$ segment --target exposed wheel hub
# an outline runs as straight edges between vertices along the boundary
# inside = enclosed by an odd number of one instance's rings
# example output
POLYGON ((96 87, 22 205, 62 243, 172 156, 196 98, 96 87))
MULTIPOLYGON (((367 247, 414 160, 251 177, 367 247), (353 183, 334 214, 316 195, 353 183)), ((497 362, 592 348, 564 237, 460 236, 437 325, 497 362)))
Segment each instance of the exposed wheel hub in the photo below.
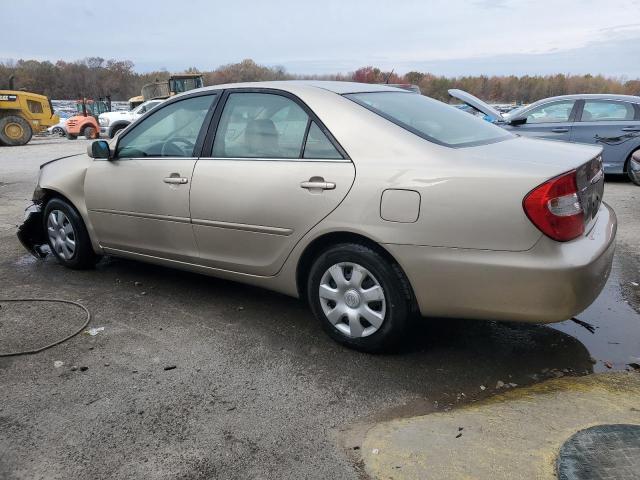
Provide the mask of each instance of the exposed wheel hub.
POLYGON ((16 140, 21 138, 23 134, 23 130, 21 126, 19 124, 15 123, 8 123, 5 127, 5 133, 9 138, 14 139, 16 140))

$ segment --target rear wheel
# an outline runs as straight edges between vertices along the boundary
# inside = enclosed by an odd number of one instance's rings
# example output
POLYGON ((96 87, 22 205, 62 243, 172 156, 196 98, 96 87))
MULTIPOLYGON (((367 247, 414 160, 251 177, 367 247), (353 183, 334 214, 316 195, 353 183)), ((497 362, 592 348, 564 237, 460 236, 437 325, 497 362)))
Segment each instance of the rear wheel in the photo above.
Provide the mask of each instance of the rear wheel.
POLYGON ((86 269, 94 266, 98 257, 94 251, 84 223, 82 219, 74 207, 62 199, 54 198, 47 203, 44 213, 44 227, 50 249, 61 264, 72 269, 86 269))
POLYGON ((11 115, 0 118, 0 142, 9 146, 18 146, 27 144, 31 140, 33 133, 29 123, 23 118, 19 116, 11 115))
POLYGON ((98 133, 96 128, 90 125, 83 128, 82 132, 82 136, 83 136, 87 139, 95 139, 98 137, 98 133))
POLYGON ((322 253, 311 267, 307 288, 307 296, 313 313, 320 321, 325 331, 336 341, 351 348, 363 351, 378 352, 393 349, 402 338, 410 321, 411 309, 411 296, 408 281, 398 265, 389 261, 378 252, 364 245, 348 243, 334 246, 322 253))

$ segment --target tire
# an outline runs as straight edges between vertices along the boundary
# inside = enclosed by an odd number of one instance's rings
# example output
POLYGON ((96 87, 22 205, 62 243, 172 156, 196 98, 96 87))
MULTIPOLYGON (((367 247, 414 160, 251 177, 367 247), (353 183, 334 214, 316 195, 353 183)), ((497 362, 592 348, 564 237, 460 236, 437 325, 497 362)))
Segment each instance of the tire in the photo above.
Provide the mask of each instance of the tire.
POLYGON ((72 133, 67 133, 66 136, 67 139, 72 140, 76 140, 78 138, 77 135, 71 134, 72 133))
POLYGON ((56 135, 62 137, 66 136, 64 130, 60 127, 56 127, 52 129, 52 135, 56 135))
POLYGON ((331 247, 319 255, 310 269, 307 285, 307 298, 312 311, 328 335, 339 343, 357 350, 374 353, 393 350, 403 338, 409 324, 412 310, 412 295, 408 280, 398 265, 389 261, 376 251, 362 244, 346 243, 331 247))
POLYGON ((19 146, 27 144, 32 139, 33 132, 28 122, 22 117, 14 115, 11 115, 0 118, 0 142, 8 146, 19 146))
POLYGON ((633 183, 638 186, 640 186, 640 176, 639 178, 636 174, 635 178, 632 174, 630 166, 631 158, 635 155, 637 159, 640 155, 640 149, 635 151, 630 155, 627 165, 627 167, 626 171, 628 176, 632 183, 633 183))
POLYGON ((87 139, 97 139, 98 137, 98 130, 94 127, 90 125, 89 125, 87 126, 86 126, 82 129, 81 134, 83 136, 87 139))
POLYGON ((49 247, 60 264, 72 269, 83 269, 92 268, 98 259, 93 249, 92 244, 84 223, 76 209, 65 201, 59 198, 53 198, 46 205, 43 217, 43 226, 49 247))

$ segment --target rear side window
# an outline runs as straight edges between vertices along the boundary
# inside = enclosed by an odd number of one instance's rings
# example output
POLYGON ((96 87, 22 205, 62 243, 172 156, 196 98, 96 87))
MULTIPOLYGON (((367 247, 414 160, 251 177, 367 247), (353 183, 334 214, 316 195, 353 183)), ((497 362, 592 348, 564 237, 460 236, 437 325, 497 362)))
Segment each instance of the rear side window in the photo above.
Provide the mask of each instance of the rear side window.
POLYGON ((342 155, 340 154, 315 122, 312 122, 309 128, 303 156, 303 158, 312 159, 343 159, 342 155))
POLYGON ((634 120, 635 115, 635 111, 633 107, 630 103, 613 101, 585 101, 581 117, 581 121, 585 122, 594 121, 629 121, 634 120))
POLYGON ((344 95, 348 98, 392 122, 421 137, 438 144, 451 147, 460 147, 478 145, 505 140, 514 136, 503 129, 454 107, 424 96, 406 92, 368 92, 344 95))
POLYGON ((212 156, 220 158, 273 158, 296 159, 300 157, 309 118, 303 109, 294 101, 286 97, 274 94, 241 92, 229 94, 223 110, 215 137, 212 156))
POLYGON ((41 103, 36 101, 28 100, 27 101, 28 108, 31 113, 43 113, 43 108, 41 103))
POLYGON ((526 123, 529 124, 548 123, 568 122, 575 103, 574 99, 568 101, 562 101, 543 104, 527 112, 526 123))

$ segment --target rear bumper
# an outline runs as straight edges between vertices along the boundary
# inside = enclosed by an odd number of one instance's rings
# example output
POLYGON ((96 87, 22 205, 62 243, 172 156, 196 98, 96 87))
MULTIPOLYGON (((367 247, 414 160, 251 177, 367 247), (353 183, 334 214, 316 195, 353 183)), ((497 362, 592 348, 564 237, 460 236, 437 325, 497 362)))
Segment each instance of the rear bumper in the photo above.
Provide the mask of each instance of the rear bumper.
POLYGON ((433 317, 450 317, 547 323, 566 320, 581 312, 595 300, 603 288, 610 273, 614 253, 617 224, 615 212, 603 202, 596 222, 588 235, 570 242, 560 243, 543 236, 530 251, 513 252, 399 245, 384 245, 399 262, 408 276, 423 315, 433 317))

